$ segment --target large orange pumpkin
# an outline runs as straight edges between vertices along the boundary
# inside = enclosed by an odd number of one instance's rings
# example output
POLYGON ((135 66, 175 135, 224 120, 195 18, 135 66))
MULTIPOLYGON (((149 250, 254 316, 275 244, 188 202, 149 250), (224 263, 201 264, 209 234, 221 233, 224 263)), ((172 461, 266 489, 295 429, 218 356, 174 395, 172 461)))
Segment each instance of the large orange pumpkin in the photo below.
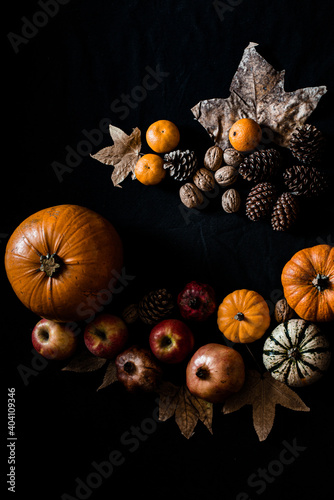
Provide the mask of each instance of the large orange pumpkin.
POLYGON ((302 319, 314 322, 322 322, 334 320, 334 247, 324 244, 300 250, 287 262, 283 269, 281 278, 284 294, 287 301, 290 306, 302 319))
POLYGON ((86 208, 75 205, 59 205, 42 210, 30 216, 17 227, 8 241, 5 257, 5 266, 8 278, 14 291, 24 305, 41 317, 63 322, 85 319, 109 300, 123 264, 123 253, 121 239, 112 224, 100 215, 86 208))
POLYGON ((260 294, 254 291, 245 289, 236 290, 225 297, 218 309, 218 328, 224 335, 228 339, 233 342, 240 343, 249 343, 261 338, 270 325, 270 314, 268 305, 260 294))

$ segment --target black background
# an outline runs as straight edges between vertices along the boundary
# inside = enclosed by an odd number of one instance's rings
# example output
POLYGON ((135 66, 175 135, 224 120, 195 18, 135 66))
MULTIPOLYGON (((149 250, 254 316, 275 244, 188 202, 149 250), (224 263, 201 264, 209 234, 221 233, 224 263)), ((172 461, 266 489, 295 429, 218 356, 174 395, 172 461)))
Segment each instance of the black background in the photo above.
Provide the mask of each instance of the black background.
MULTIPOLYGON (((18 45, 16 54, 7 36, 10 32, 20 35, 27 20, 33 20, 41 7, 34 1, 13 3, 7 10, 4 34, 5 56, 3 67, 6 83, 2 106, 8 111, 2 121, 6 137, 2 144, 1 249, 4 254, 7 237, 23 219, 40 209, 63 203, 80 204, 101 213, 115 225, 124 243, 126 272, 136 279, 105 309, 117 313, 127 304, 153 289, 166 286, 175 294, 192 278, 212 284, 219 300, 234 289, 249 288, 260 292, 272 306, 281 295, 280 273, 287 260, 300 248, 334 241, 331 191, 316 201, 303 204, 298 224, 288 233, 275 233, 267 222, 253 223, 242 214, 225 214, 220 207, 220 196, 213 199, 204 211, 185 220, 180 209, 177 186, 169 181, 152 188, 126 178, 122 189, 114 188, 109 177, 113 170, 82 153, 75 167, 58 178, 52 166, 55 161, 66 165, 67 146, 77 150, 87 131, 97 128, 104 117, 129 134, 135 126, 142 130, 143 152, 150 152, 145 142, 145 131, 153 121, 164 118, 174 121, 181 131, 180 149, 194 149, 200 159, 212 142, 202 126, 194 120, 190 109, 201 100, 229 96, 229 86, 246 46, 252 41, 259 43, 258 50, 277 70, 286 69, 285 90, 290 91, 303 87, 325 85, 329 88, 309 120, 328 137, 324 167, 333 181, 331 146, 333 139, 333 9, 330 1, 230 1, 234 6, 224 12, 215 8, 215 2, 200 0, 117 0, 70 0, 25 42, 18 45), (139 102, 134 100, 125 112, 115 108, 115 101, 142 84, 149 68, 169 74, 139 102)), ((331 412, 333 369, 321 382, 297 392, 312 410, 307 414, 277 406, 274 427, 266 441, 260 443, 253 428, 250 406, 226 417, 215 407, 212 436, 200 422, 189 441, 183 437, 173 419, 149 427, 158 406, 153 395, 130 396, 117 384, 96 393, 104 373, 77 374, 61 371, 63 364, 54 362, 38 367, 34 364, 30 334, 38 319, 17 300, 3 273, 3 364, 5 382, 1 398, 6 401, 6 387, 16 388, 16 498, 59 499, 66 493, 76 498, 76 477, 86 483, 96 464, 107 460, 112 450, 119 450, 125 461, 86 498, 134 498, 141 494, 147 498, 210 498, 235 500, 242 491, 251 498, 328 498, 333 462, 333 428, 331 412), (260 484, 248 484, 251 475, 275 466, 286 443, 299 445, 299 455, 260 490, 260 484), (17 369, 20 365, 36 370, 25 385, 17 369), (121 439, 133 432, 133 426, 146 429, 135 443, 121 439)), ((223 341, 213 319, 196 332, 198 342, 223 341)), ((91 149, 92 154, 113 142, 107 133, 91 149)), ((130 331, 133 339, 144 341, 148 330, 130 331)), ((239 348, 248 367, 255 368, 245 349, 239 348)), ((255 355, 260 358, 261 346, 254 346, 255 355)), ((4 429, 2 446, 7 459, 4 429)), ((332 324, 323 327, 331 335, 332 324)))

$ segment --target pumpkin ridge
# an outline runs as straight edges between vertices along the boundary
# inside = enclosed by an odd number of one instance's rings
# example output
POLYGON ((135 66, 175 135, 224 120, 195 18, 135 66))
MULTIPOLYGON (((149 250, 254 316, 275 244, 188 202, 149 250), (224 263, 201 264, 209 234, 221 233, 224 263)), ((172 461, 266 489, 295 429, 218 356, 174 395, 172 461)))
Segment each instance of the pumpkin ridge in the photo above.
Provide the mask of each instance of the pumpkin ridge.
POLYGON ((322 346, 324 347, 313 348, 305 350, 300 350, 301 354, 318 354, 327 352, 331 352, 330 348, 328 347, 322 346))
POLYGON ((307 331, 308 328, 310 324, 308 321, 304 321, 304 323, 300 332, 298 332, 297 339, 297 344, 301 347, 306 335, 307 331))
POLYGON ((290 333, 288 327, 288 323, 287 321, 283 323, 283 325, 286 337, 288 340, 290 347, 291 348, 295 347, 295 346, 291 338, 290 333))
POLYGON ((276 338, 271 335, 270 335, 269 339, 284 350, 285 350, 289 347, 288 346, 284 346, 286 345, 280 343, 276 338))
POLYGON ((305 337, 300 343, 301 350, 302 348, 303 350, 306 345, 307 347, 307 345, 318 337, 322 337, 320 330, 316 330, 310 337, 305 339, 305 337))

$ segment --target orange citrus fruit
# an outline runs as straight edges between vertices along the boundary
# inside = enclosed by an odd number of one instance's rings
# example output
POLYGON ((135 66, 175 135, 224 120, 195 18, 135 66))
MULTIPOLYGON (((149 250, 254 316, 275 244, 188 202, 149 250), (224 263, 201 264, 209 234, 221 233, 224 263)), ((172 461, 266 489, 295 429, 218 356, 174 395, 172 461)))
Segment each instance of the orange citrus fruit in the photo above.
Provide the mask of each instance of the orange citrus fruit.
POLYGON ((164 178, 166 174, 166 170, 163 168, 164 160, 159 156, 155 154, 146 154, 141 157, 136 164, 135 169, 135 175, 138 181, 145 185, 155 185, 161 182, 164 178))
POLYGON ((154 151, 158 153, 165 153, 170 152, 175 149, 178 144, 180 140, 180 133, 178 127, 172 122, 168 120, 158 120, 150 125, 146 133, 146 140, 149 147, 154 151))
POLYGON ((252 119, 248 118, 240 119, 233 124, 229 132, 229 139, 232 147, 238 151, 243 152, 249 152, 255 149, 259 145, 262 136, 262 132, 260 126, 252 119))

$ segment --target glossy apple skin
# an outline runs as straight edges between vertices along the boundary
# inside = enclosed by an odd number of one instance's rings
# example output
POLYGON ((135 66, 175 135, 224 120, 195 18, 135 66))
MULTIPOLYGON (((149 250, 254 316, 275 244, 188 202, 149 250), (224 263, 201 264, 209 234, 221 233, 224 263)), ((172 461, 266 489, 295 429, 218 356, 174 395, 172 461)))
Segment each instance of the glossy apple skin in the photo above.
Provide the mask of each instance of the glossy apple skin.
POLYGON ((224 345, 214 343, 210 343, 199 348, 194 354, 187 365, 186 374, 186 383, 189 390, 192 394, 209 402, 216 403, 224 402, 227 397, 240 390, 244 383, 245 379, 245 368, 242 356, 235 350, 224 345))
POLYGON ((60 323, 45 319, 41 319, 35 326, 32 332, 32 342, 34 349, 46 359, 55 360, 62 360, 71 357, 74 353, 77 347, 77 337, 70 328, 66 327, 66 323, 60 323))
POLYGON ((190 354, 194 347, 194 337, 192 332, 185 323, 177 319, 168 319, 160 322, 150 331, 149 342, 151 350, 153 353, 160 361, 173 364, 182 362, 190 354))
POLYGON ((134 345, 124 351, 117 356, 115 361, 117 378, 129 392, 142 391, 151 392, 156 390, 161 380, 163 372, 162 368, 157 360, 149 349, 139 347, 134 345))
POLYGON ((128 339, 128 328, 124 321, 119 317, 109 314, 101 314, 86 326, 84 333, 84 342, 89 351, 96 356, 107 359, 113 359, 122 351, 128 339))

